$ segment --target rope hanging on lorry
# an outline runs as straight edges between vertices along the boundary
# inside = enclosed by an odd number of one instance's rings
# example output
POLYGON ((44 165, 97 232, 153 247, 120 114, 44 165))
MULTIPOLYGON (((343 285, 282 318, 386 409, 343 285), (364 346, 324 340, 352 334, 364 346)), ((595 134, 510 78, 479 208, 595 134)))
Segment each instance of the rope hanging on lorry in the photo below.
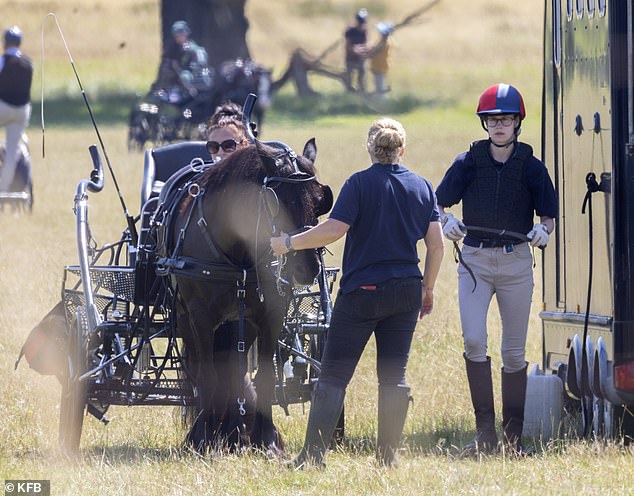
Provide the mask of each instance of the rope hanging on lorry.
MULTIPOLYGON (((589 255, 588 266, 588 278, 586 304, 583 333, 582 346, 582 354, 581 359, 583 368, 583 363, 587 363, 587 347, 586 343, 588 332, 592 290, 593 270, 593 227, 592 204, 592 194, 596 192, 600 191, 600 186, 597 181, 595 173, 591 172, 586 175, 587 192, 584 197, 581 213, 586 214, 586 206, 588 213, 588 238, 589 244, 588 251, 589 255)), ((590 422, 585 422, 584 429, 584 436, 589 435, 590 426, 590 422)), ((585 402, 581 401, 584 416, 587 415, 585 402)), ((583 396, 583 390, 580 386, 581 393, 583 396)), ((585 379, 582 376, 581 381, 585 379)))

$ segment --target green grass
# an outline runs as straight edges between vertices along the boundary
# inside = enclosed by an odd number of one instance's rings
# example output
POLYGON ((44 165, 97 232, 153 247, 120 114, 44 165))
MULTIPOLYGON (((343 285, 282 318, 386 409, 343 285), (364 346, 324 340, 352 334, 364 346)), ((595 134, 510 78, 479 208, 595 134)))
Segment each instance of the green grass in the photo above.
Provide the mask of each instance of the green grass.
MULTIPOLYGON (((538 456, 524 460, 510 459, 502 454, 477 460, 457 459, 453 453, 473 436, 474 423, 464 371, 457 301, 456 267, 449 245, 438 282, 434 313, 417 326, 407 377, 415 397, 404 431, 404 457, 395 470, 382 470, 373 462, 377 393, 374 344, 370 342, 347 393, 347 433, 345 446, 327 456, 327 469, 293 472, 255 453, 198 456, 180 449, 184 434, 174 408, 113 408, 109 427, 86 418, 80 462, 71 463, 61 457, 56 447, 60 392, 57 380, 31 372, 24 362, 14 372, 13 363, 28 332, 59 299, 63 265, 77 263, 73 201, 77 181, 87 175, 91 167, 87 146, 97 142, 65 53, 52 30, 47 28, 47 63, 45 71, 46 158, 42 160, 38 104, 34 105, 30 134, 36 202, 32 215, 17 217, 6 211, 0 214, 0 414, 0 476, 5 479, 52 479, 52 494, 245 494, 252 495, 364 494, 632 494, 632 449, 616 443, 586 442, 568 435, 559 442, 537 446, 538 456)), ((348 175, 368 164, 364 140, 371 121, 381 114, 392 114, 403 122, 409 135, 405 164, 437 184, 455 156, 483 134, 473 113, 478 95, 487 85, 505 79, 523 90, 529 115, 521 137, 539 149, 541 70, 541 9, 532 2, 507 2, 503 0, 454 0, 441 3, 422 24, 397 32, 390 82, 393 91, 385 102, 343 94, 338 83, 315 77, 314 86, 323 95, 310 101, 297 98, 289 84, 277 97, 265 125, 262 139, 281 139, 299 151, 309 137, 317 137, 319 177, 337 192, 348 175)), ((0 10, 26 30, 25 50, 39 63, 39 31, 44 14, 52 9, 58 13, 130 212, 138 212, 143 153, 126 151, 126 115, 137 94, 144 94, 153 78, 158 60, 158 2, 117 0, 106 1, 0 1, 0 10)), ((250 42, 254 57, 281 72, 293 47, 302 46, 316 54, 332 43, 361 4, 355 1, 316 0, 309 2, 251 0, 247 3, 251 19, 250 42)), ((90 198, 90 219, 94 236, 100 244, 117 239, 125 224, 111 178, 106 173, 106 189, 90 198)), ((308 412, 295 404, 288 417, 276 406, 274 414, 291 456, 300 450, 308 412)), ((539 257, 526 357, 532 362, 541 362, 539 257)), ((419 6, 418 1, 364 3, 375 17, 398 19, 419 6)), ((489 319, 490 349, 494 363, 494 386, 499 392, 500 323, 493 303, 489 319)), ((336 242, 327 263, 340 264, 343 245, 336 242)), ((341 53, 334 53, 328 63, 341 65, 341 53)), ((33 96, 39 102, 39 73, 33 96)))

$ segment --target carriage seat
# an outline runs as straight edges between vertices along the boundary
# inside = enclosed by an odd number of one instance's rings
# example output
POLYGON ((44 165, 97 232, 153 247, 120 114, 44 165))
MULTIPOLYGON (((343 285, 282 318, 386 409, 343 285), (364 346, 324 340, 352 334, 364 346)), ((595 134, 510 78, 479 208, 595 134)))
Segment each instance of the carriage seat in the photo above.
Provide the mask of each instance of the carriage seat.
POLYGON ((151 149, 145 150, 144 163, 144 170, 141 194, 141 206, 143 206, 150 198, 159 194, 163 185, 173 174, 189 164, 195 158, 201 158, 206 162, 210 162, 212 158, 206 148, 206 142, 202 141, 190 141, 171 144, 151 149))
POLYGON ((165 183, 175 174, 189 165, 193 159, 200 158, 205 162, 211 163, 211 156, 206 148, 206 141, 191 141, 189 142, 180 142, 146 150, 144 158, 144 170, 141 194, 141 212, 139 246, 143 247, 147 241, 147 234, 149 230, 150 219, 158 205, 158 198, 165 183))
POLYGON ((150 221, 159 204, 159 196, 166 182, 174 175, 188 166, 193 159, 200 158, 205 162, 210 163, 212 159, 206 148, 206 141, 189 141, 176 143, 146 150, 144 157, 144 169, 141 192, 141 211, 137 258, 135 262, 135 295, 139 302, 143 296, 154 296, 147 294, 154 281, 154 266, 156 241, 151 234, 150 221))

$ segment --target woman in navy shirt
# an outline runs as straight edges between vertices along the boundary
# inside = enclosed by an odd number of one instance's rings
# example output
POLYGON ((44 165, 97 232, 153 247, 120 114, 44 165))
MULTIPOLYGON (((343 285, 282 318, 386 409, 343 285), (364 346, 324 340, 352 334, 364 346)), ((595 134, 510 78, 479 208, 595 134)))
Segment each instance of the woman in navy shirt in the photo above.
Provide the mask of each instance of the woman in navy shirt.
POLYGON ((322 369, 313 395, 304 447, 294 463, 298 468, 309 462, 321 464, 342 410, 346 388, 369 338, 374 333, 377 346, 377 371, 379 383, 379 398, 377 456, 380 463, 391 466, 394 462, 407 412, 410 394, 405 375, 413 333, 418 319, 430 313, 433 306, 433 291, 443 254, 443 242, 438 210, 432 186, 427 180, 413 173, 399 163, 405 151, 406 135, 402 125, 395 120, 385 118, 374 121, 368 133, 367 148, 373 165, 352 175, 346 182, 328 219, 305 232, 291 236, 284 234, 271 240, 271 246, 277 256, 289 251, 323 247, 346 235, 342 269, 343 273, 321 365, 322 369), (420 239, 425 240, 426 252, 423 275, 420 270, 416 246, 420 239))

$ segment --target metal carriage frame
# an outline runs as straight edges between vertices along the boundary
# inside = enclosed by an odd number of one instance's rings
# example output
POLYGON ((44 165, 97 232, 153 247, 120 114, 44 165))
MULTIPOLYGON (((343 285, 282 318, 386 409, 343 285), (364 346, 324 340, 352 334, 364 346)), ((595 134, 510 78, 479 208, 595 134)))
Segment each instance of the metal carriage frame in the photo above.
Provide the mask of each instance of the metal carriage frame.
MULTIPOLYGON (((89 193, 98 193, 103 187, 103 170, 96 147, 89 147, 94 166, 89 179, 80 181, 74 201, 77 235, 78 265, 65 266, 62 288, 62 299, 66 317, 68 351, 61 395, 59 441, 64 452, 73 453, 79 449, 84 418, 87 412, 107 425, 106 411, 113 405, 155 405, 188 407, 196 404, 196 390, 190 380, 175 323, 174 290, 168 278, 157 276, 154 270, 156 254, 147 235, 157 190, 173 171, 175 156, 194 158, 205 146, 200 142, 189 142, 146 151, 141 215, 136 219, 140 227, 139 241, 135 244, 129 227, 125 229, 120 240, 99 247, 92 237, 89 222, 89 193)), ((288 414, 288 405, 309 401, 320 370, 320 361, 327 335, 332 307, 330 295, 339 269, 325 266, 321 255, 322 269, 313 285, 293 288, 274 359, 276 377, 275 402, 288 414)), ((249 355, 248 371, 252 375, 255 371, 257 348, 254 344, 249 355)), ((197 158, 188 167, 204 162, 197 158)))

